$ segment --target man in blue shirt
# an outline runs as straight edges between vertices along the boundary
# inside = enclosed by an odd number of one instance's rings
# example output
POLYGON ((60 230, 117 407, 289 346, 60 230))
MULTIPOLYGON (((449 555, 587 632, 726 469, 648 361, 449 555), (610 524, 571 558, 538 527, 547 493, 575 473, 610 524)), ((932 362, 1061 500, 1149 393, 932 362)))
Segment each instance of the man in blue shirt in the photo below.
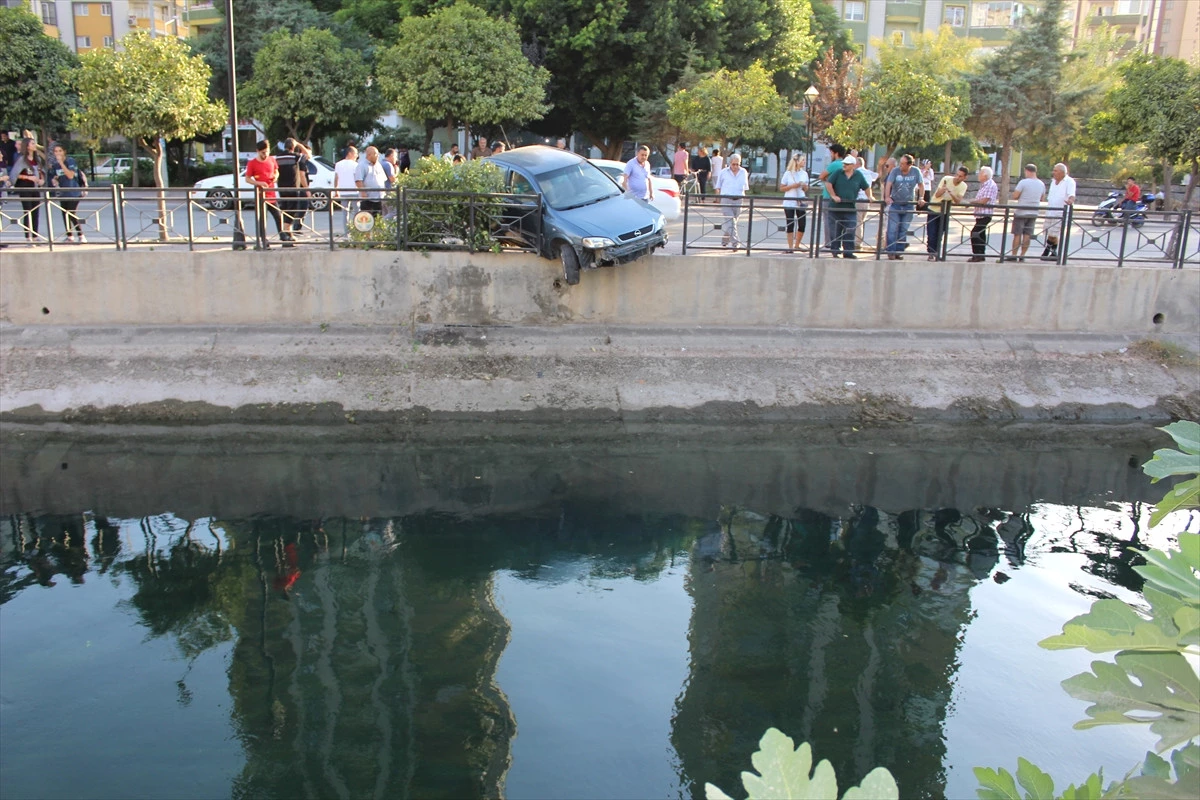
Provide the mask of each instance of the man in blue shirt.
POLYGON ((888 215, 886 239, 887 243, 886 250, 889 260, 899 260, 907 246, 907 233, 914 214, 914 206, 924 206, 923 184, 920 172, 914 168, 913 157, 907 154, 900 157, 899 164, 888 174, 884 188, 884 201, 888 208, 888 215))
POLYGON ((833 225, 832 253, 836 258, 840 247, 844 258, 856 259, 854 252, 857 217, 856 201, 859 190, 865 192, 868 200, 874 202, 874 197, 869 182, 858 170, 858 163, 856 157, 848 156, 842 161, 842 169, 834 171, 836 163, 832 164, 825 185, 832 201, 831 210, 833 225))
POLYGON ((623 189, 634 196, 649 201, 653 200, 653 190, 648 160, 650 153, 648 146, 643 145, 638 150, 634 159, 626 163, 622 181, 623 189))

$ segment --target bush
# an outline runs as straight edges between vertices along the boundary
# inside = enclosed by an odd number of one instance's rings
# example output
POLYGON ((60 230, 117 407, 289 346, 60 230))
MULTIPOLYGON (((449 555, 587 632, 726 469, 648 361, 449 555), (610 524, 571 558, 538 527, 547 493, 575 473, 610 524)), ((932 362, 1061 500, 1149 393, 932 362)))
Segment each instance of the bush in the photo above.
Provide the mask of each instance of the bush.
MULTIPOLYGON (((407 238, 409 242, 435 244, 444 243, 465 244, 480 250, 492 249, 495 244, 491 231, 501 214, 503 204, 500 198, 434 197, 410 197, 407 218, 407 238), (474 204, 474 227, 470 208, 474 204)), ((440 158, 427 156, 418 160, 409 172, 400 176, 398 184, 402 190, 450 193, 492 194, 504 191, 503 172, 491 162, 473 160, 454 165, 440 158)))

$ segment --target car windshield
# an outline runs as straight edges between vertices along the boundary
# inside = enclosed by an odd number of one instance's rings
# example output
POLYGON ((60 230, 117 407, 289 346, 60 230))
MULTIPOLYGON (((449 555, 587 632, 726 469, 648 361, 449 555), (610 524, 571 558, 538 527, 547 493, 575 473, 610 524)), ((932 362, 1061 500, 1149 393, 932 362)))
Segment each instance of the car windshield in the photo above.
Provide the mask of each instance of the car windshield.
POLYGON ((322 156, 317 155, 313 157, 310 161, 318 163, 330 170, 334 170, 334 166, 327 160, 322 156))
POLYGON ((547 205, 557 210, 566 210, 591 204, 620 195, 621 191, 607 176, 594 166, 587 162, 579 162, 568 166, 538 174, 536 178, 547 205))

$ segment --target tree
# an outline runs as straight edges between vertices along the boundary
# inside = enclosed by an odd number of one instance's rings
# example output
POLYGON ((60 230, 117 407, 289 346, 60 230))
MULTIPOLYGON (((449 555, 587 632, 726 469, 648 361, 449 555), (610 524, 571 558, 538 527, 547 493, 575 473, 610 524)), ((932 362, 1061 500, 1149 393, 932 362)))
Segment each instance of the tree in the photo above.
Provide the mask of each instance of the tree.
POLYGON ((831 47, 826 51, 817 68, 814 85, 819 94, 809 111, 816 138, 828 144, 835 143, 828 130, 837 117, 851 118, 857 114, 860 106, 859 98, 862 86, 862 75, 861 66, 854 51, 846 51, 836 55, 831 47))
POLYGON ((745 70, 755 63, 760 63, 773 75, 778 89, 786 96, 797 99, 807 86, 802 84, 804 66, 814 58, 817 52, 815 40, 810 34, 810 18, 813 12, 809 0, 724 0, 721 27, 722 34, 720 60, 721 65, 733 70, 745 70))
POLYGON ((254 77, 243 89, 241 97, 247 112, 268 125, 281 126, 289 136, 307 142, 341 132, 362 132, 373 128, 376 120, 387 108, 380 92, 369 85, 370 67, 359 52, 343 47, 335 35, 328 30, 310 29, 294 36, 285 29, 279 29, 269 36, 255 58, 254 77))
POLYGON ((1179 59, 1140 55, 1125 61, 1121 70, 1123 84, 1107 93, 1104 110, 1089 123, 1089 132, 1102 142, 1110 145, 1143 144, 1151 156, 1162 161, 1164 170, 1164 183, 1171 184, 1171 168, 1175 162, 1181 160, 1192 165, 1194 186, 1196 166, 1200 161, 1200 136, 1196 133, 1200 125, 1200 71, 1179 59))
POLYGON ((812 4, 812 13, 810 21, 810 32, 814 40, 816 51, 813 58, 804 70, 804 76, 810 84, 815 84, 817 71, 827 52, 832 51, 835 60, 846 53, 856 53, 852 34, 844 25, 838 12, 829 2, 817 2, 812 4))
POLYGON ((1009 169, 1014 143, 1033 139, 1043 132, 1052 129, 1056 122, 1056 104, 1059 100, 1059 81, 1062 69, 1062 35, 1061 26, 1063 0, 1048 0, 1041 10, 1032 17, 1028 25, 1019 29, 1009 45, 994 52, 982 61, 980 71, 970 77, 970 88, 972 108, 966 127, 978 136, 1000 146, 1002 169, 1000 195, 1007 198, 1009 192, 1009 169))
POLYGON ((901 144, 916 146, 947 141, 960 129, 957 121, 961 100, 944 92, 936 78, 914 71, 906 61, 892 60, 886 64, 880 63, 873 71, 872 81, 863 89, 859 114, 849 119, 838 116, 830 127, 830 133, 840 142, 865 146, 881 143, 886 147, 885 160, 901 144))
POLYGON ((381 91, 403 116, 421 120, 440 119, 453 131, 458 121, 469 124, 492 124, 512 120, 520 122, 541 118, 548 108, 544 101, 549 72, 530 63, 522 51, 515 26, 508 21, 489 17, 484 11, 463 1, 423 17, 408 17, 400 25, 399 41, 381 56, 377 73, 381 91))
POLYGON ((64 130, 76 100, 74 91, 64 78, 64 73, 78 65, 77 59, 62 42, 45 34, 42 21, 24 8, 0 8, 0 40, 5 43, 0 49, 0 120, 19 129, 40 129, 45 140, 48 130, 64 130))
MULTIPOLYGON (((175 37, 152 37, 148 31, 134 31, 122 38, 122 49, 98 48, 83 54, 79 68, 71 72, 71 79, 78 90, 81 109, 72 113, 72 127, 90 139, 123 134, 154 156, 156 187, 163 188, 165 150, 163 139, 189 139, 218 130, 225 124, 228 114, 224 103, 210 101, 207 96, 210 69, 201 56, 191 55, 187 45, 175 37)), ((165 197, 159 193, 160 238, 167 239, 165 197)))
POLYGON ((768 141, 791 121, 787 103, 775 89, 770 74, 763 65, 756 63, 743 72, 732 72, 722 68, 700 80, 693 88, 680 90, 668 100, 668 118, 672 124, 689 133, 689 138, 720 141, 731 140, 738 146, 745 140, 768 141))

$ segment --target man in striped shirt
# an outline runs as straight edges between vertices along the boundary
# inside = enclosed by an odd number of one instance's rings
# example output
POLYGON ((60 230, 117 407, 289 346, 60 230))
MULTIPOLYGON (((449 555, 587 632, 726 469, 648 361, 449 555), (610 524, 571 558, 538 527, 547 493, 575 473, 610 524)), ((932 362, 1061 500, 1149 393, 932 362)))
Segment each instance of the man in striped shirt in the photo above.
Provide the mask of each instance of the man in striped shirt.
POLYGON ((973 254, 970 262, 984 262, 987 243, 987 230, 993 216, 993 206, 998 197, 998 188, 993 179, 993 171, 991 167, 981 165, 977 176, 980 184, 973 199, 968 204, 975 206, 974 212, 976 220, 970 236, 973 254))

